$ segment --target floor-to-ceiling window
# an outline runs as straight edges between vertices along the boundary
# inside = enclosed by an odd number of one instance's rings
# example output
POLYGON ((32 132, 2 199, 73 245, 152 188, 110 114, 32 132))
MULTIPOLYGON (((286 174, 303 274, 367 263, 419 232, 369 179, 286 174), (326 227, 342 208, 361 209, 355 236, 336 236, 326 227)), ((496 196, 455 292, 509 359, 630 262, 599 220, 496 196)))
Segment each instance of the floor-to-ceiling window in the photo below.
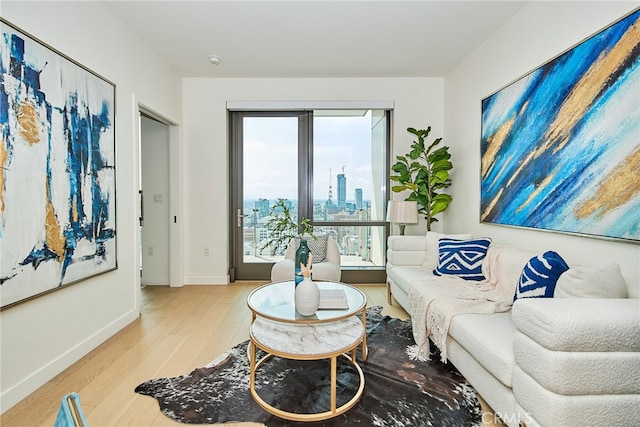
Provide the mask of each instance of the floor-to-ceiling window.
POLYGON ((387 194, 389 159, 390 110, 362 109, 322 109, 324 110, 263 112, 230 111, 231 177, 231 205, 234 222, 231 229, 233 249, 231 263, 237 279, 268 279, 272 264, 283 257, 283 250, 272 251, 263 246, 272 231, 267 225, 271 208, 277 199, 285 199, 295 218, 311 218, 316 233, 326 233, 335 238, 340 249, 344 282, 384 282, 385 245, 388 227, 384 220, 387 194))

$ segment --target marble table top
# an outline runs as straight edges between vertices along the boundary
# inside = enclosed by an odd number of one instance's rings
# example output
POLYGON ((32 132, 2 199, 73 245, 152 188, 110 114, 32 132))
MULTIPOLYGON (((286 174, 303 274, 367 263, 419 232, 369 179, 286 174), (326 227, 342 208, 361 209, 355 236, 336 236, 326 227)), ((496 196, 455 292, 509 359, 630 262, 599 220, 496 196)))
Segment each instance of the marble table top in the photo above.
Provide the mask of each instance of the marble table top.
POLYGON ((287 355, 302 356, 318 356, 326 354, 335 354, 344 353, 363 340, 365 331, 362 321, 358 317, 354 316, 347 319, 333 322, 312 324, 302 323, 283 323, 259 317, 252 323, 250 331, 253 339, 257 344, 287 355))

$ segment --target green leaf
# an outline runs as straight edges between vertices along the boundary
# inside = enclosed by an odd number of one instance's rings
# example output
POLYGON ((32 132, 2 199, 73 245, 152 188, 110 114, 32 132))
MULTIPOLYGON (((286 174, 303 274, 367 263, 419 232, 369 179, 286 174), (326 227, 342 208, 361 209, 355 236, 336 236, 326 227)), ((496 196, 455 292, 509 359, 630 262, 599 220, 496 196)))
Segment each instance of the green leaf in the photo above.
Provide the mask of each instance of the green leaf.
POLYGON ((446 193, 441 193, 434 196, 433 201, 438 202, 444 202, 448 203, 452 201, 452 196, 446 193))
POLYGON ((427 158, 430 163, 432 163, 445 159, 447 160, 452 157, 448 151, 448 147, 444 146, 446 147, 442 147, 437 150, 430 153, 427 158))
POLYGON ((436 172, 441 170, 446 171, 447 171, 453 168, 453 167, 452 163, 448 160, 440 160, 438 161, 433 163, 432 166, 432 172, 436 172))
POLYGON ((406 164, 401 163, 397 163, 392 166, 392 170, 400 174, 407 174, 408 172, 408 168, 406 164))
POLYGON ((431 174, 431 183, 442 183, 446 182, 449 178, 449 172, 445 170, 441 170, 431 174))
POLYGON ((423 150, 418 147, 416 147, 412 149, 408 155, 408 157, 412 160, 418 159, 422 153, 423 150))
POLYGON ((406 156, 396 156, 396 159, 401 162, 403 163, 407 163, 407 161, 406 156))
POLYGON ((432 149, 442 141, 442 138, 438 138, 427 148, 426 152, 428 153, 431 152, 432 149))
POLYGON ((404 185, 399 185, 397 186, 392 186, 392 191, 398 193, 396 192, 401 192, 407 190, 408 188, 404 185))
POLYGON ((431 204, 431 215, 433 216, 444 211, 448 208, 449 203, 447 202, 435 202, 431 204))

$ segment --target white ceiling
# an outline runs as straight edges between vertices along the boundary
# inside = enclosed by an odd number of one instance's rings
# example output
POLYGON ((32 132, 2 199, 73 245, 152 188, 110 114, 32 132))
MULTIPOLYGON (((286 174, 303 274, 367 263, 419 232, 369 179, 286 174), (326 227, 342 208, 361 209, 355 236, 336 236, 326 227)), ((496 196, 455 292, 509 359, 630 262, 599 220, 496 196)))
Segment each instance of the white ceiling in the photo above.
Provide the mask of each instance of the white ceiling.
POLYGON ((418 76, 437 77, 445 75, 524 5, 525 1, 449 1, 421 0, 406 1, 388 0, 323 1, 305 0, 274 1, 218 0, 183 1, 152 0, 148 1, 108 1, 108 6, 184 77, 407 77, 418 76), (212 66, 207 59, 212 54, 222 57, 221 65, 212 66))

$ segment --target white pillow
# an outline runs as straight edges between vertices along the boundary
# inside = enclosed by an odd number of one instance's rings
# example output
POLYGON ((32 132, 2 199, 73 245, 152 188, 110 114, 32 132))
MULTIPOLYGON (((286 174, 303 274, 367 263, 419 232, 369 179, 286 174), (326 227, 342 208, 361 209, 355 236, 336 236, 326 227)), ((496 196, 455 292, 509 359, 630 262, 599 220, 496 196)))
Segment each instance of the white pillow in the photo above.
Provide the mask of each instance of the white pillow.
POLYGON ((559 277, 555 289, 554 297, 565 298, 575 297, 588 298, 627 298, 627 289, 618 264, 613 263, 603 267, 573 266, 559 277))
MULTIPOLYGON (((306 235, 301 237, 306 241, 312 255, 312 264, 323 262, 326 258, 328 234, 315 234, 314 236, 306 235)), ((300 237, 295 237, 294 246, 297 250, 300 244, 300 237)))
POLYGON ((426 255, 425 260, 422 265, 422 267, 432 270, 438 266, 439 262, 439 240, 442 238, 447 238, 459 240, 467 240, 472 238, 472 234, 444 234, 432 231, 427 231, 426 236, 426 255))

